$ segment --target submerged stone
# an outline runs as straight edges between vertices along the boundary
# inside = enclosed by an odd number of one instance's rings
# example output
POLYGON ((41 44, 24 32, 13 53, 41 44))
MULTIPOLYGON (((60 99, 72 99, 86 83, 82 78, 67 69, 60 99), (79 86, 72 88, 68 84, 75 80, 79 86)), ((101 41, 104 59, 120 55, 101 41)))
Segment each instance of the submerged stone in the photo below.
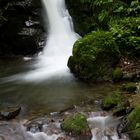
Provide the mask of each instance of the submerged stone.
POLYGON ((28 131, 29 131, 33 133, 40 132, 41 132, 43 128, 42 129, 43 125, 43 124, 38 122, 34 122, 29 124, 28 123, 27 130, 28 131))

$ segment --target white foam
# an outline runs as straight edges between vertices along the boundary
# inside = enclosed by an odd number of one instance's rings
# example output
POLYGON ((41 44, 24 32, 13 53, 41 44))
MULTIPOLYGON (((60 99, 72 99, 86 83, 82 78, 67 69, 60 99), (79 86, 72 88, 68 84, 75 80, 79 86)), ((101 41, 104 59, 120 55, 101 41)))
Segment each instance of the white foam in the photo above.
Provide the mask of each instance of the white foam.
POLYGON ((43 53, 39 56, 38 61, 36 65, 36 69, 26 74, 22 75, 22 78, 27 81, 44 80, 54 76, 59 76, 57 77, 66 76, 71 76, 71 75, 67 66, 68 59, 72 52, 72 49, 73 45, 75 42, 79 37, 79 35, 74 32, 72 19, 65 5, 65 0, 42 0, 42 2, 44 6, 44 8, 47 14, 47 17, 43 17, 46 19, 46 25, 49 20, 49 26, 47 42, 46 46, 43 51, 43 53))

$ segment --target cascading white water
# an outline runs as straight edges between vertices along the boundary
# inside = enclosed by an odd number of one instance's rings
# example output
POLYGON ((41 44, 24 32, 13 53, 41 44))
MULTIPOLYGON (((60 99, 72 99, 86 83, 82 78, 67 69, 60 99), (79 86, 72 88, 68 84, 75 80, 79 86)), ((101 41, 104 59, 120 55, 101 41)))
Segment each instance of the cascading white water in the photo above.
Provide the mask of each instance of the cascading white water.
POLYGON ((101 113, 92 112, 87 120, 91 129, 92 135, 93 136, 91 140, 129 140, 128 136, 124 134, 123 136, 122 134, 122 138, 119 138, 117 131, 117 126, 120 122, 119 123, 119 118, 116 118, 112 116, 110 116, 101 112, 101 113))
POLYGON ((30 72, 26 75, 23 76, 25 80, 43 80, 48 78, 54 76, 70 75, 69 71, 67 67, 67 63, 68 59, 71 54, 73 45, 75 41, 79 38, 79 35, 74 32, 72 19, 65 5, 65 0, 42 0, 43 5, 47 15, 47 17, 45 17, 46 21, 46 24, 49 22, 48 34, 46 46, 43 51, 42 55, 39 56, 36 70, 30 72))

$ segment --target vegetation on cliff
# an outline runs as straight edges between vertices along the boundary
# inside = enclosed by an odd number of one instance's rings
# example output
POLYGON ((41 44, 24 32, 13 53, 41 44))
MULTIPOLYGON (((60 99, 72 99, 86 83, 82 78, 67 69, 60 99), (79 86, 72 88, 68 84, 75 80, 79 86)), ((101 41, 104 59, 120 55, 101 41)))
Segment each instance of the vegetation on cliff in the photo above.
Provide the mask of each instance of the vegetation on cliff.
POLYGON ((72 15, 74 22, 76 31, 81 35, 85 35, 87 33, 97 29, 97 28, 101 29, 108 30, 110 20, 115 19, 119 19, 124 17, 133 16, 138 16, 140 11, 140 5, 138 0, 132 0, 134 1, 128 0, 77 0, 74 2, 70 0, 66 0, 71 16, 72 15))
POLYGON ((123 120, 121 123, 119 128, 121 131, 120 133, 124 132, 124 131, 128 133, 132 139, 139 140, 140 138, 140 117, 139 95, 135 93, 137 93, 139 88, 135 82, 139 82, 140 78, 140 16, 140 2, 137 0, 77 0, 77 4, 73 4, 69 1, 69 6, 70 12, 74 19, 76 30, 80 35, 84 36, 75 43, 73 49, 73 53, 70 57, 68 62, 68 66, 73 73, 79 78, 87 82, 91 83, 96 81, 105 80, 111 80, 115 82, 126 82, 122 86, 120 91, 115 92, 108 96, 103 99, 101 103, 102 110, 111 110, 113 115, 117 116, 121 116, 125 115, 127 122, 123 127, 123 120), (72 8, 78 6, 79 4, 79 8, 72 8))
POLYGON ((92 33, 77 41, 74 46, 73 51, 73 56, 69 58, 68 66, 70 67, 71 71, 75 73, 79 78, 87 81, 88 80, 92 81, 106 79, 106 80, 111 76, 113 67, 115 66, 119 59, 119 51, 116 43, 115 42, 114 38, 112 38, 112 34, 110 32, 100 31, 95 31, 97 32, 92 32, 92 33))
MULTIPOLYGON (((109 0, 103 1, 81 0, 80 2, 85 4, 85 5, 89 4, 91 9, 97 7, 97 12, 93 14, 93 11, 89 11, 98 19, 98 23, 95 19, 91 23, 98 25, 93 29, 91 29, 91 33, 87 34, 76 42, 73 48, 73 53, 68 62, 69 67, 74 74, 82 80, 91 82, 101 80, 109 80, 113 79, 115 81, 119 81, 125 77, 128 70, 124 69, 125 63, 127 63, 131 70, 131 65, 133 65, 136 61, 139 66, 140 47, 140 20, 139 15, 140 5, 138 1, 134 0, 131 2, 122 1, 118 0, 117 1, 109 0), (115 71, 116 68, 120 68, 120 70, 115 71), (106 16, 104 15, 106 12, 106 16), (129 62, 124 61, 126 60, 129 62), (113 5, 113 7, 110 6, 113 5)), ((130 72, 139 78, 140 70, 135 67, 139 67, 134 65, 133 69, 137 72, 130 72)))

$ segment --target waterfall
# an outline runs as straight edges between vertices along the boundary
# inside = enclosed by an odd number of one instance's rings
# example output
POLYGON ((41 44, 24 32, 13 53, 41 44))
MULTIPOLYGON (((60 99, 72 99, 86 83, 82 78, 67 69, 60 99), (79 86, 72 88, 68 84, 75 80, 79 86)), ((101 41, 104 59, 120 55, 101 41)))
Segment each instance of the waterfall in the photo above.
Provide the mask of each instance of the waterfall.
POLYGON ((65 5, 65 0, 42 0, 43 5, 46 13, 44 17, 47 25, 48 22, 48 35, 46 41, 46 45, 41 55, 39 56, 38 61, 36 65, 36 69, 23 76, 25 80, 32 80, 30 81, 37 80, 42 80, 58 76, 58 77, 61 76, 70 75, 69 69, 67 68, 67 64, 69 56, 71 55, 72 49, 74 43, 79 37, 79 35, 74 32, 73 24, 72 19, 65 5))
POLYGON ((121 134, 121 137, 123 138, 119 138, 117 131, 117 127, 119 123, 120 123, 119 118, 114 117, 107 114, 104 113, 106 112, 100 112, 102 113, 96 112, 91 112, 91 113, 88 119, 87 120, 92 133, 92 139, 90 140, 129 140, 129 139, 128 135, 124 134, 121 134))

